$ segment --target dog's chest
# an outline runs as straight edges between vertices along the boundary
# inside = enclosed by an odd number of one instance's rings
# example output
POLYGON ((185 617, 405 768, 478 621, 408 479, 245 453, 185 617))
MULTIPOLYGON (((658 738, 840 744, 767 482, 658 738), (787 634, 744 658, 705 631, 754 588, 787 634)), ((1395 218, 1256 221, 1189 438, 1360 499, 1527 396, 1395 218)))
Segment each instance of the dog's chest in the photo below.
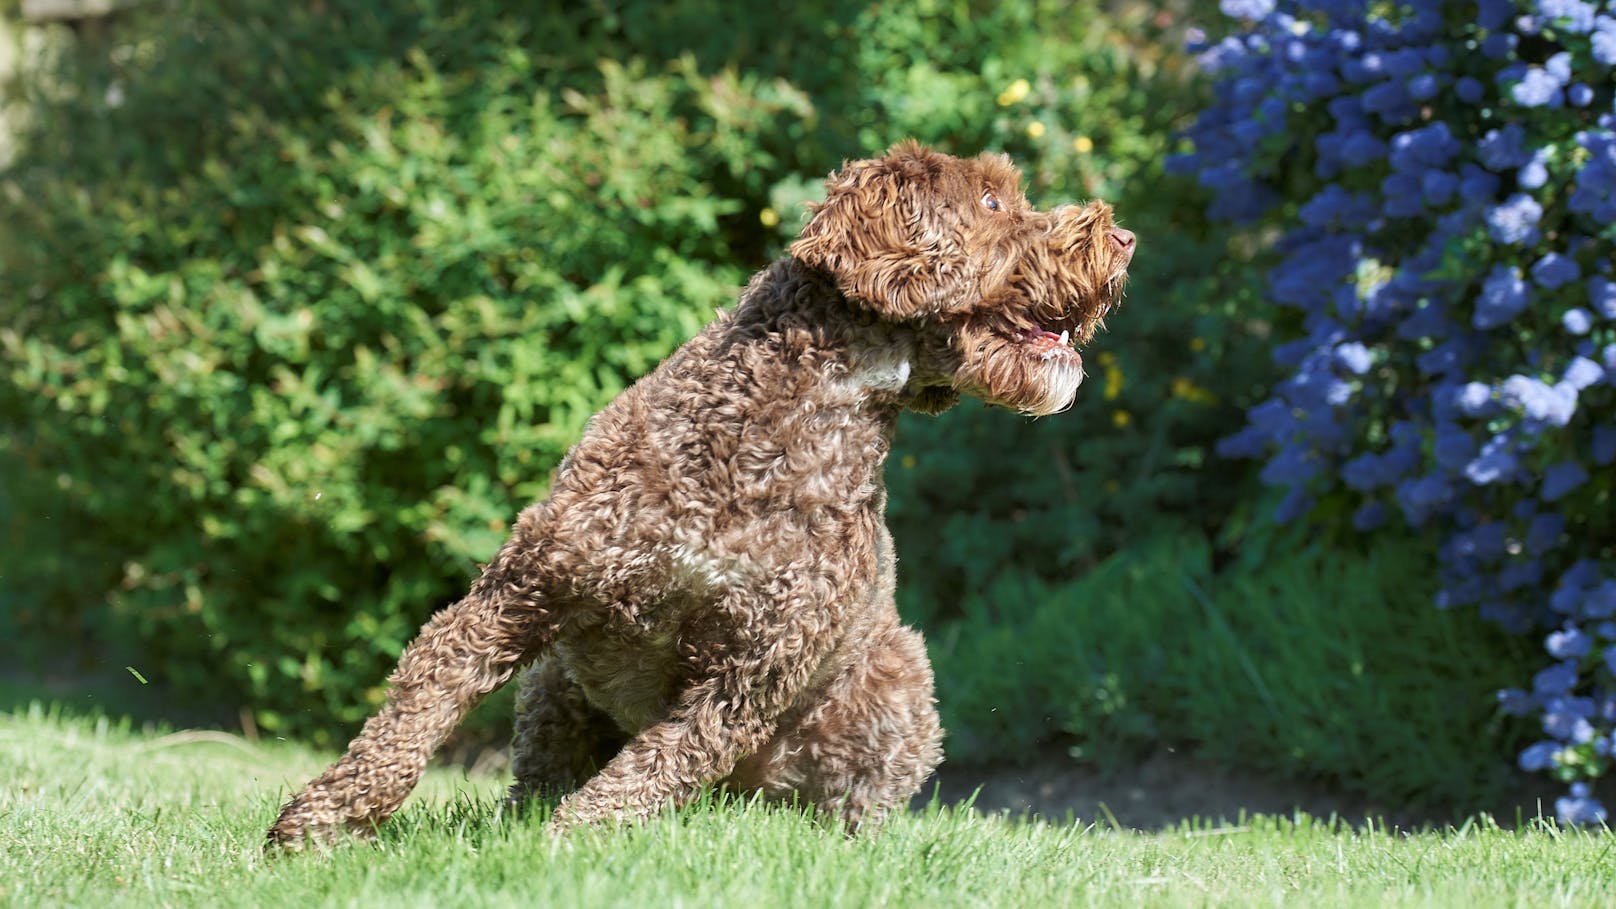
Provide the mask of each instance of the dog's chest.
POLYGON ((573 678, 583 689, 590 702, 607 714, 626 732, 634 735, 666 711, 677 694, 683 674, 675 635, 666 631, 629 634, 598 631, 573 640, 558 642, 557 649, 573 678))
MULTIPOLYGON (((709 591, 698 593, 671 585, 645 597, 629 597, 586 611, 557 641, 557 649, 568 670, 593 705, 609 715, 626 732, 635 734, 665 714, 692 679, 702 673, 699 656, 707 649, 701 644, 717 632, 709 591)), ((665 567, 657 573, 666 576, 665 567)))

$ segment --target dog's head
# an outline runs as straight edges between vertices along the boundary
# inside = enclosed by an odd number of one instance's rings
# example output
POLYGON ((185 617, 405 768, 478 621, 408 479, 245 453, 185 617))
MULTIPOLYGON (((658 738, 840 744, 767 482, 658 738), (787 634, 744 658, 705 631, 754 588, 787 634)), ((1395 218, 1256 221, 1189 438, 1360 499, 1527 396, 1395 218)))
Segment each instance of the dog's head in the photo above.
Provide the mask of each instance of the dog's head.
POLYGON ((850 163, 827 180, 828 193, 789 252, 801 262, 828 271, 845 295, 883 320, 913 325, 920 339, 911 406, 931 412, 947 408, 959 391, 1025 413, 1045 415, 1069 408, 1083 377, 1082 360, 1073 344, 1088 341, 1120 296, 1135 245, 1132 233, 1114 226, 1110 207, 1101 201, 1038 212, 1025 201, 1019 173, 1002 154, 960 160, 905 141, 882 158, 850 163))

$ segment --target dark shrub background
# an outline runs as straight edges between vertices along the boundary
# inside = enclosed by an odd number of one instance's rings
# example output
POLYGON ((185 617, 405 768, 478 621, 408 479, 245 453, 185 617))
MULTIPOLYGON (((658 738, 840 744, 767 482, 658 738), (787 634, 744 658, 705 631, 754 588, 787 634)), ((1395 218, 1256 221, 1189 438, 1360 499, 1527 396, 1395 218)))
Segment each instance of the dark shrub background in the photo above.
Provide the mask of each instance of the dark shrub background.
MULTIPOLYGON (((1212 453, 1274 379, 1250 238, 1207 226, 1201 190, 1161 170, 1205 94, 1181 47, 1185 25, 1217 16, 1210 3, 804 3, 765 15, 720 3, 291 3, 144 3, 7 89, 33 108, 16 157, 0 174, 0 582, 6 632, 32 667, 134 666, 175 703, 249 713, 261 730, 338 741, 376 704, 392 660, 429 612, 457 597, 594 411, 693 332, 790 239, 827 171, 909 135, 959 154, 1002 149, 1022 164, 1035 202, 1108 198, 1142 242, 1126 302, 1085 355, 1092 376, 1072 413, 1037 421, 967 403, 939 419, 906 417, 888 470, 904 612, 932 635, 957 757, 1006 758, 1054 735, 1078 742, 1090 758, 1209 738, 1181 697, 1112 702, 1092 724, 1094 690, 1153 690, 1162 675, 1195 668, 1169 657, 1206 613, 1181 582, 1146 611, 1085 610, 1096 594, 1076 581, 1099 566, 1175 564, 1204 584, 1252 539, 1253 467, 1212 453), (1132 640, 1075 673, 1070 651, 1014 645, 1052 621, 1084 646, 1132 640), (1017 720, 1016 736, 994 735, 998 704, 1017 720)), ((1298 727, 1280 723, 1249 746, 1293 755, 1267 763, 1302 774, 1349 776, 1381 757, 1313 765, 1282 746, 1298 727)), ((1465 675, 1457 737, 1483 734, 1491 688, 1465 675)), ((1369 559, 1336 535, 1272 545, 1299 558, 1369 559)), ((1435 697, 1423 678, 1376 681, 1396 696, 1435 697)), ((1234 711, 1251 690, 1188 684, 1234 711)), ((1414 623, 1441 621, 1414 595, 1396 612, 1414 623)), ((1381 723, 1398 707, 1364 706, 1381 723)))

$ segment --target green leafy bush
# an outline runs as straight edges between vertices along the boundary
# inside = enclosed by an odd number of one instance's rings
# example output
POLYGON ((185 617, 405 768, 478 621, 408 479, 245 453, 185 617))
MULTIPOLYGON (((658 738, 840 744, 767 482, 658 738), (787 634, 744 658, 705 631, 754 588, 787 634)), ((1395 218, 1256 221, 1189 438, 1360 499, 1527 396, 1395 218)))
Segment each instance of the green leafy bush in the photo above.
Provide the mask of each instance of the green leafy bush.
POLYGON ((1529 649, 1495 628, 1426 606, 1436 584, 1433 557, 1407 539, 1387 538, 1362 551, 1304 543, 1301 538, 1251 539, 1240 560, 1213 572, 1210 549, 1200 536, 1162 537, 1109 559, 1081 580, 1053 584, 1036 578, 1002 579, 987 595, 967 601, 968 616, 934 641, 941 711, 955 735, 947 745, 952 760, 1019 760, 1050 739, 1071 740, 1075 756, 1105 767, 1162 746, 1186 746, 1219 765, 1328 782, 1347 790, 1399 803, 1461 805, 1487 793, 1507 771, 1505 738, 1518 732, 1500 725, 1493 687, 1531 663, 1529 649))
POLYGON ((331 85, 277 85, 305 95, 261 104, 231 62, 250 54, 270 77, 278 59, 296 60, 331 22, 317 13, 290 11, 261 19, 192 14, 206 41, 136 33, 130 57, 150 41, 153 60, 120 69, 126 101, 115 109, 87 90, 43 111, 40 136, 5 178, 0 299, 7 496, 14 502, 6 580, 29 592, 19 624, 53 624, 106 598, 89 620, 99 641, 136 640, 146 673, 191 693, 243 692, 267 729, 310 728, 361 717, 400 648, 430 609, 451 597, 498 544, 505 520, 544 490, 548 472, 592 412, 691 333, 746 275, 717 222, 742 203, 704 187, 713 174, 743 165, 726 158, 721 136, 804 115, 801 98, 676 65, 651 75, 645 65, 603 62, 591 93, 543 88, 538 64, 496 28, 474 38, 444 26, 457 44, 439 47, 423 32, 331 85), (85 151, 85 130, 105 127, 99 155, 85 151), (196 85, 177 78, 212 71, 196 85))
POLYGON ((114 651, 181 695, 252 708, 266 730, 324 734, 363 715, 400 647, 431 610, 455 597, 593 411, 694 330, 793 234, 825 171, 911 135, 952 151, 1009 150, 1045 203, 1105 195, 1143 238, 1131 297, 1090 357, 1093 385, 1074 414, 1038 423, 968 405, 939 421, 907 421, 891 474, 907 612, 936 624, 961 615, 961 602, 1016 577, 1062 578, 1166 526, 1206 533, 1236 507, 1246 467, 1211 461, 1204 453, 1269 378, 1243 316, 1244 278, 1188 189, 1163 190, 1159 162, 1171 148, 1175 114, 1196 97, 1164 10, 1046 2, 811 3, 762 17, 711 3, 510 4, 496 1, 293 4, 235 0, 226 4, 145 3, 120 20, 107 47, 84 45, 19 85, 36 113, 0 183, 0 500, 6 510, 1 578, 17 638, 114 651))

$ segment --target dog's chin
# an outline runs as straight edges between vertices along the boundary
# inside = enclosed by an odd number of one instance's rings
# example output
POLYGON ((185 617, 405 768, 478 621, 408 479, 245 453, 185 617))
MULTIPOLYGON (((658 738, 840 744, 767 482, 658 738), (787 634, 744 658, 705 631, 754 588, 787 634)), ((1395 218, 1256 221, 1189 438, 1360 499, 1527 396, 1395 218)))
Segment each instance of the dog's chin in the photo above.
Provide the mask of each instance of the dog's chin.
POLYGON ((955 374, 955 387, 988 403, 1034 416, 1047 416, 1070 409, 1084 377, 1082 357, 1065 339, 1046 333, 1009 338, 999 335, 977 341, 955 374))
POLYGON ((1040 381, 1035 381, 1034 389, 1024 389, 1021 396, 994 402, 1029 415, 1042 417, 1064 412, 1072 406, 1084 377, 1081 359, 1075 356, 1064 361, 1047 363, 1038 369, 1040 381))

